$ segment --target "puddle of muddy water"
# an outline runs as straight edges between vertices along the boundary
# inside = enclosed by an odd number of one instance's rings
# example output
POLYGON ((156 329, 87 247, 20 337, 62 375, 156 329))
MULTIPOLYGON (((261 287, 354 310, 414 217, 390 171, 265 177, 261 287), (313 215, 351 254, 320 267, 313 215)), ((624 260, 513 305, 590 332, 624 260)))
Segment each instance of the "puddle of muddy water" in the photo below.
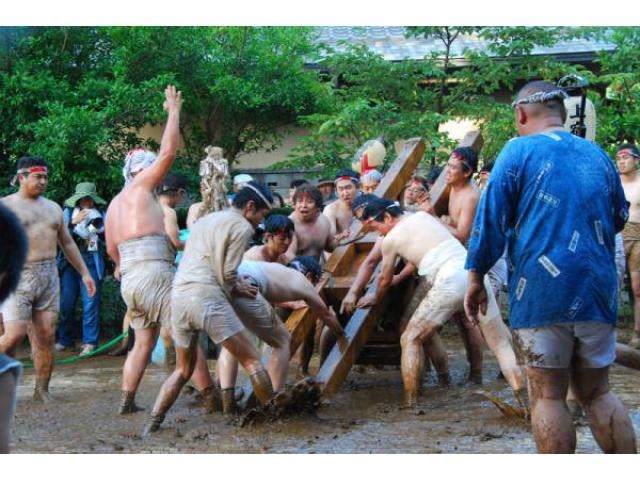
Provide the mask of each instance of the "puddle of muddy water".
MULTIPOLYGON (((183 393, 169 413, 159 432, 149 437, 140 436, 150 408, 167 373, 165 369, 150 364, 140 386, 136 402, 147 409, 143 412, 126 416, 117 415, 123 357, 101 356, 55 367, 50 389, 55 402, 44 405, 31 401, 34 380, 33 370, 27 369, 18 390, 18 405, 12 428, 11 449, 13 453, 428 453, 536 453, 528 422, 505 418, 489 400, 476 394, 477 386, 466 384, 467 366, 463 351, 456 339, 447 339, 453 383, 449 390, 437 387, 432 376, 426 376, 418 408, 411 410, 398 409, 403 394, 400 373, 396 367, 354 367, 337 394, 325 402, 315 415, 296 416, 272 423, 241 428, 231 419, 218 414, 208 415, 201 406, 195 404, 193 395, 183 393)), ((637 371, 614 365, 611 372, 611 386, 629 410, 636 430, 640 432, 640 376, 637 371)), ((484 389, 515 406, 506 382, 496 379, 497 365, 491 354, 485 350, 484 389)), ((578 427, 578 453, 595 453, 599 451, 587 427, 578 427)))

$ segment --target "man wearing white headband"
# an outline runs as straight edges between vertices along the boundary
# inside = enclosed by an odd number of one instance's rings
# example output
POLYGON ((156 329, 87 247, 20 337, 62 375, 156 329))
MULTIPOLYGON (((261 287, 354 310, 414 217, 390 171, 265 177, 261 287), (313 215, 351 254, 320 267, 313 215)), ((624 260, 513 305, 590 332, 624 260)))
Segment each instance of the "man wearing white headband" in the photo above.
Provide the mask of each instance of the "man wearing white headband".
POLYGON ((634 144, 623 144, 618 147, 615 157, 626 199, 629 203, 629 218, 622 233, 627 266, 631 279, 631 285, 634 297, 634 331, 629 345, 640 349, 640 177, 637 172, 638 164, 640 160, 640 152, 634 144))
POLYGON ((143 150, 134 150, 127 155, 124 172, 125 186, 113 199, 106 213, 105 232, 108 253, 116 264, 116 274, 121 276, 121 294, 127 306, 131 326, 136 332, 134 346, 127 358, 123 367, 121 415, 138 411, 134 401, 135 394, 151 355, 161 324, 169 325, 171 284, 173 279, 173 265, 175 253, 165 230, 163 210, 154 192, 173 165, 179 143, 179 123, 182 100, 181 93, 173 86, 166 87, 164 107, 168 115, 159 153, 156 162, 153 155, 143 150))
POLYGON ((609 389, 609 368, 616 358, 616 325, 618 310, 618 283, 615 261, 615 234, 623 228, 628 216, 628 209, 620 179, 608 155, 594 143, 565 131, 566 110, 563 100, 566 95, 550 82, 532 81, 520 90, 513 105, 515 126, 520 136, 509 141, 500 152, 491 173, 491 178, 481 197, 472 228, 465 268, 469 269, 465 311, 473 322, 487 309, 487 299, 492 297, 483 282, 484 276, 506 249, 509 268, 509 295, 510 323, 525 365, 531 402, 531 419, 533 436, 539 453, 574 453, 576 446, 576 432, 566 401, 569 384, 586 414, 593 437, 605 453, 635 453, 637 449, 634 429, 624 405, 609 389))

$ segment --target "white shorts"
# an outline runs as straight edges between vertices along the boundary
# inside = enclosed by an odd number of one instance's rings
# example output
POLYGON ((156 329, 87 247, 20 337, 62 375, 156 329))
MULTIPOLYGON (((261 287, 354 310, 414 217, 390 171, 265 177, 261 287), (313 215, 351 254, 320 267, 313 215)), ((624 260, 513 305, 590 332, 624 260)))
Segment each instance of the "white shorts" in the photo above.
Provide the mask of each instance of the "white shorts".
POLYGON ((525 364, 532 367, 557 369, 580 368, 604 368, 615 362, 616 338, 615 326, 598 322, 577 322, 551 325, 543 327, 525 328, 514 329, 514 340, 525 364))

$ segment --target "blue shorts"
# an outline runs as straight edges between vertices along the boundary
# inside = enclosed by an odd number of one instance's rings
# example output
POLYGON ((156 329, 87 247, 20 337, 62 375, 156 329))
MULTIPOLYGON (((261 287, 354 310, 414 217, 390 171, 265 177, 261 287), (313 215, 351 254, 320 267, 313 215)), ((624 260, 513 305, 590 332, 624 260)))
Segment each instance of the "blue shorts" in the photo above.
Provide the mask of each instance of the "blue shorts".
POLYGON ((557 369, 580 368, 603 368, 609 366, 615 361, 616 340, 616 331, 613 325, 596 322, 578 322, 557 324, 541 327, 514 329, 514 338, 518 351, 526 365, 531 367, 557 369))

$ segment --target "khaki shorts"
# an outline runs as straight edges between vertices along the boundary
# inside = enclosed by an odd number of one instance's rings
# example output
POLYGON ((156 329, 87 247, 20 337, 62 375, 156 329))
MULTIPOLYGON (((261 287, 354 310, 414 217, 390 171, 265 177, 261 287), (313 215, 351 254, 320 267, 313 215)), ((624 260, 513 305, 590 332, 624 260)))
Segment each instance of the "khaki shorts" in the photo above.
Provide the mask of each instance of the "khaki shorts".
POLYGON ((129 270, 122 276, 121 287, 121 294, 130 315, 130 324, 133 329, 152 328, 160 326, 169 327, 171 315, 170 305, 171 297, 171 290, 174 274, 173 265, 169 262, 157 260, 153 261, 141 262, 139 268, 129 270))
POLYGON ((526 328, 514 329, 514 337, 518 352, 523 357, 522 361, 528 366, 540 368, 549 368, 566 369, 571 367, 584 368, 602 368, 610 365, 615 361, 616 339, 616 333, 613 325, 596 322, 577 322, 551 325, 543 327, 526 328))
POLYGON ((32 320, 33 311, 48 311, 59 314, 60 294, 59 280, 56 260, 51 259, 39 262, 26 263, 21 275, 16 291, 8 297, 2 305, 2 313, 4 322, 17 322, 26 323, 32 320))
POLYGON ((244 325, 229 302, 228 298, 222 288, 216 285, 186 284, 174 288, 171 295, 171 325, 175 344, 180 347, 187 348, 199 330, 205 331, 216 344, 220 344, 230 337, 244 330, 244 325))
POLYGON ((275 310, 260 293, 255 298, 237 297, 233 298, 232 305, 245 327, 266 343, 272 346, 277 334, 283 327, 283 323, 277 315, 275 310))
POLYGON ((637 223, 627 222, 623 231, 624 249, 627 262, 627 267, 629 272, 640 272, 640 224, 637 223))

